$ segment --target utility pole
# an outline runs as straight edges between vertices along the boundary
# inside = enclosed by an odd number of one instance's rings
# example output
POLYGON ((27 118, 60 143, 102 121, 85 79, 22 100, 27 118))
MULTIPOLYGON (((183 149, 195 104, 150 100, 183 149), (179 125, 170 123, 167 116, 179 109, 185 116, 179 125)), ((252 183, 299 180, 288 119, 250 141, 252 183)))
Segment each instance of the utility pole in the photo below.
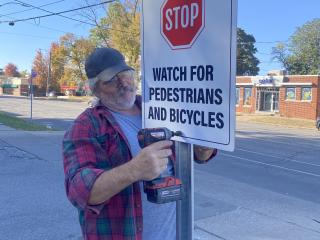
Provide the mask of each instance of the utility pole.
POLYGON ((46 88, 46 95, 48 98, 49 94, 49 87, 51 75, 51 49, 49 52, 49 56, 48 71, 47 81, 46 88))

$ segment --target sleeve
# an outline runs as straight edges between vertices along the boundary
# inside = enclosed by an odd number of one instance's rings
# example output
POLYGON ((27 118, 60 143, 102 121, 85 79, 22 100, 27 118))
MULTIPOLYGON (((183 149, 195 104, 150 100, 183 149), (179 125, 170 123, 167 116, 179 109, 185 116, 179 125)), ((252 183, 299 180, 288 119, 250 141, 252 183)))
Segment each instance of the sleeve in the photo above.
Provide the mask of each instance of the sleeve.
MULTIPOLYGON (((99 166, 98 160, 107 157, 105 151, 93 133, 94 131, 92 128, 89 120, 82 121, 76 120, 73 127, 66 133, 63 142, 63 159, 65 178, 65 184, 67 196, 73 205, 79 209, 85 210, 87 208, 92 209, 93 206, 89 206, 88 202, 91 190, 97 178, 106 170, 108 170, 108 165, 104 165, 103 167, 99 166)), ((101 208, 101 205, 96 207, 101 208)))
POLYGON ((216 149, 214 149, 214 150, 210 157, 206 160, 201 160, 197 159, 196 155, 195 154, 194 152, 194 161, 199 164, 203 164, 207 163, 213 159, 217 154, 218 150, 216 149))

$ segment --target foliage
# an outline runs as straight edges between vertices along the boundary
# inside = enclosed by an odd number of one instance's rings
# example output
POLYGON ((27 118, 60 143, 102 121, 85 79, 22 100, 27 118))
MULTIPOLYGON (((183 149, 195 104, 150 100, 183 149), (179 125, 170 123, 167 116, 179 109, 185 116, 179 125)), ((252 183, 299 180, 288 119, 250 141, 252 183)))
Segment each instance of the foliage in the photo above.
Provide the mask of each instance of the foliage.
POLYGON ((24 71, 20 71, 19 75, 21 76, 19 77, 26 77, 30 76, 30 74, 28 70, 22 70, 24 71))
POLYGON ((247 75, 257 75, 259 71, 259 66, 258 68, 259 61, 254 55, 257 51, 256 47, 254 46, 255 40, 255 38, 251 35, 246 33, 243 29, 239 28, 237 30, 237 74, 238 76, 247 75))
POLYGON ((51 69, 50 76, 50 89, 55 91, 60 92, 60 84, 59 82, 62 77, 64 74, 65 58, 58 43, 55 43, 55 42, 51 44, 50 52, 51 54, 51 64, 50 71, 51 69))
POLYGON ((83 38, 77 38, 74 34, 68 33, 60 38, 59 44, 56 45, 54 50, 52 53, 52 63, 53 71, 56 75, 60 84, 71 86, 77 86, 82 85, 87 79, 85 73, 84 66, 86 58, 93 49, 95 47, 91 40, 83 38))
POLYGON ((274 47, 272 53, 274 58, 281 62, 283 67, 291 74, 320 74, 320 18, 318 18, 306 23, 302 26, 297 28, 296 32, 290 37, 288 44, 281 43, 274 47))
POLYGON ((90 37, 96 44, 102 46, 110 46, 119 50, 125 55, 129 65, 133 66, 138 72, 140 68, 140 61, 139 63, 140 55, 140 14, 139 10, 137 6, 137 1, 127 0, 122 4, 120 1, 110 4, 107 10, 106 17, 101 18, 98 25, 92 29, 90 37))
POLYGON ((18 69, 16 65, 12 63, 8 63, 4 68, 4 72, 5 76, 14 77, 19 77, 20 75, 18 71, 18 69))
POLYGON ((41 50, 38 50, 36 54, 35 58, 33 62, 33 69, 36 73, 37 75, 34 79, 34 84, 38 85, 40 90, 44 91, 46 90, 48 77, 48 58, 42 54, 41 50))

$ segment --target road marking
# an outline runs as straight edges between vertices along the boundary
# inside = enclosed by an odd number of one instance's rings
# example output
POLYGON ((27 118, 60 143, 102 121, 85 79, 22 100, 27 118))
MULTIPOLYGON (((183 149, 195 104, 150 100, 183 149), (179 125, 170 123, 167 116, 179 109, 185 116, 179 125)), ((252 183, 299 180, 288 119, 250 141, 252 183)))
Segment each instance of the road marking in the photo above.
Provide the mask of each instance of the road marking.
POLYGON ((314 164, 301 161, 294 160, 290 160, 290 159, 274 155, 273 155, 262 153, 257 152, 244 149, 240 148, 236 148, 236 150, 243 151, 243 152, 247 152, 263 156, 265 156, 273 158, 277 158, 287 162, 289 161, 291 162, 295 162, 301 164, 309 165, 311 166, 320 167, 320 164, 314 164))
POLYGON ((253 163, 258 164, 264 165, 281 169, 285 170, 302 174, 304 174, 316 177, 320 177, 320 175, 308 172, 298 170, 284 167, 278 165, 270 164, 258 161, 245 158, 232 155, 224 153, 220 153, 220 155, 223 155, 228 157, 235 158, 249 162, 253 163))

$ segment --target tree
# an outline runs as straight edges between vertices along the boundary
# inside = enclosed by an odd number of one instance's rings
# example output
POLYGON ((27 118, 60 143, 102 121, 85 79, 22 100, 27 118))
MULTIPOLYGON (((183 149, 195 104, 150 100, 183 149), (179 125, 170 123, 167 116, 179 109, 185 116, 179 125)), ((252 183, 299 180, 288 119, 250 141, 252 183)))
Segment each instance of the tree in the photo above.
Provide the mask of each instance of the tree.
POLYGON ((140 68, 140 13, 138 7, 138 0, 127 0, 122 3, 120 1, 110 4, 107 10, 106 17, 101 18, 99 22, 96 27, 92 29, 90 37, 94 41, 96 45, 105 46, 110 46, 119 50, 124 54, 129 65, 133 66, 138 72, 140 68))
POLYGON ((29 77, 30 75, 29 71, 27 70, 22 70, 24 71, 20 71, 19 75, 21 76, 19 77, 29 77))
POLYGON ((18 69, 16 65, 12 63, 9 63, 5 66, 4 71, 5 76, 15 77, 19 77, 20 75, 18 71, 18 69))
POLYGON ((60 38, 60 42, 59 43, 52 52, 52 68, 56 74, 56 75, 59 80, 60 84, 71 86, 82 86, 87 79, 85 73, 84 66, 86 57, 90 54, 95 46, 91 40, 83 38, 77 38, 74 34, 68 33, 60 38))
POLYGON ((55 42, 54 41, 51 45, 50 50, 50 83, 49 81, 50 90, 53 90, 57 92, 60 92, 60 80, 64 74, 65 58, 61 52, 61 50, 59 44, 55 42))
POLYGON ((257 51, 256 47, 254 45, 256 41, 253 35, 247 34, 243 29, 239 28, 237 28, 237 75, 241 76, 244 75, 257 75, 260 69, 259 69, 258 65, 260 62, 254 55, 257 51))
POLYGON ((33 65, 33 69, 37 74, 37 75, 34 79, 34 84, 38 85, 38 87, 41 91, 45 92, 47 87, 48 73, 48 58, 43 55, 40 49, 36 53, 35 60, 34 58, 33 65))
POLYGON ((283 67, 291 74, 320 74, 320 18, 318 18, 306 23, 302 26, 297 28, 295 32, 290 38, 287 44, 281 43, 274 47, 272 53, 274 58, 281 62, 283 67))

